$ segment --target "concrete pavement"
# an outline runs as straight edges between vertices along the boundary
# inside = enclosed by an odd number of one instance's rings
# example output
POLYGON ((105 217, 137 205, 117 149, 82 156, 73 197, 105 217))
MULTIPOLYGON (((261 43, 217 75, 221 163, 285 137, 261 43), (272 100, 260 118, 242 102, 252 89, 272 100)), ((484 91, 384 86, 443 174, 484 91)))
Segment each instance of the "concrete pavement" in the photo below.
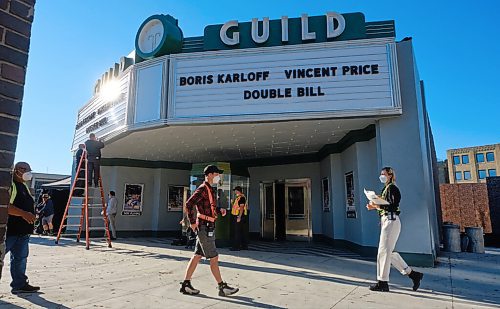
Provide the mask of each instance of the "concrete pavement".
POLYGON ((490 251, 483 255, 471 254, 455 254, 441 256, 437 267, 418 269, 426 273, 419 292, 411 291, 411 281, 393 269, 391 273, 391 293, 377 293, 369 291, 367 287, 375 278, 376 266, 374 261, 359 259, 340 254, 328 256, 255 251, 232 252, 226 249, 220 249, 221 270, 224 280, 240 288, 240 292, 232 297, 219 297, 207 260, 198 267, 192 282, 203 293, 198 296, 186 296, 178 292, 191 251, 170 245, 170 241, 144 238, 122 239, 113 243, 113 248, 107 248, 104 243, 93 244, 89 250, 71 240, 62 240, 58 246, 54 244, 53 238, 32 236, 27 273, 32 284, 41 286, 41 293, 19 296, 10 294, 9 254, 6 258, 6 263, 0 285, 0 308, 212 308, 443 308, 483 308, 500 307, 500 250, 490 251))

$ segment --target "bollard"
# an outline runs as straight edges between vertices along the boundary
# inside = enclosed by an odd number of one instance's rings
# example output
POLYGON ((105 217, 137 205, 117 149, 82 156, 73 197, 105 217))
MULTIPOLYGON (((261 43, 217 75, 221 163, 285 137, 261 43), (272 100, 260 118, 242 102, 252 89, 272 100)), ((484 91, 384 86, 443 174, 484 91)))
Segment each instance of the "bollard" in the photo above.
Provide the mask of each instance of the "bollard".
POLYGON ((481 227, 466 227, 465 229, 465 233, 466 233, 469 239, 469 244, 470 252, 477 253, 485 253, 484 245, 484 241, 483 228, 481 227))
POLYGON ((459 229, 461 228, 457 225, 453 224, 443 224, 443 242, 444 246, 443 250, 445 251, 452 252, 461 252, 461 245, 460 234, 459 229))

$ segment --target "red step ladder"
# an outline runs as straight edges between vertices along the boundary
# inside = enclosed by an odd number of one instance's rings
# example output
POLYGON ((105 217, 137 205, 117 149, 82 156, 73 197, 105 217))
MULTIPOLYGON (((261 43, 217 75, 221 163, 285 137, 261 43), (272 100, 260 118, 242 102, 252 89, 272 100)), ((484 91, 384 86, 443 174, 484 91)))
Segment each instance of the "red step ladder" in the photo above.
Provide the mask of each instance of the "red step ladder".
POLYGON ((72 184, 68 200, 55 242, 57 245, 62 235, 67 236, 76 236, 76 241, 79 242, 83 231, 85 231, 86 250, 90 249, 90 239, 92 231, 103 231, 109 248, 112 247, 109 229, 109 224, 106 212, 106 202, 101 177, 99 177, 98 188, 88 186, 89 180, 87 155, 87 151, 83 150, 81 158, 78 163, 77 172, 72 184), (94 224, 98 220, 103 220, 104 226, 98 226, 94 224), (97 215, 95 215, 96 210, 101 212, 97 215), (62 228, 66 228, 64 234, 62 228))

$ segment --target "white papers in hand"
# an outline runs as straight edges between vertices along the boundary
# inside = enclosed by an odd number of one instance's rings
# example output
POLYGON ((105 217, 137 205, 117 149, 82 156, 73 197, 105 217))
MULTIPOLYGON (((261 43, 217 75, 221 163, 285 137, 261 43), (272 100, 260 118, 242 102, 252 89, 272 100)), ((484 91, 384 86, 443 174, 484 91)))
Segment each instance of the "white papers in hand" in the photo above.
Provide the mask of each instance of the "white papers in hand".
POLYGON ((364 188, 364 192, 369 201, 370 201, 374 204, 381 205, 389 205, 389 203, 385 200, 380 197, 373 191, 368 191, 365 189, 364 188))

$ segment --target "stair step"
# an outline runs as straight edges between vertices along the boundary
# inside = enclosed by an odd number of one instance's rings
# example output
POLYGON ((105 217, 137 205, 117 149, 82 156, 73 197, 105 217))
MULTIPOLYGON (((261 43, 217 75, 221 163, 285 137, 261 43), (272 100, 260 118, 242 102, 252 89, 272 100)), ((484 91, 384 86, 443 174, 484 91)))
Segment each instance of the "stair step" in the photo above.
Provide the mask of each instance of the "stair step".
POLYGON ((89 227, 89 231, 97 231, 102 230, 100 231, 104 231, 107 229, 104 227, 89 227))

